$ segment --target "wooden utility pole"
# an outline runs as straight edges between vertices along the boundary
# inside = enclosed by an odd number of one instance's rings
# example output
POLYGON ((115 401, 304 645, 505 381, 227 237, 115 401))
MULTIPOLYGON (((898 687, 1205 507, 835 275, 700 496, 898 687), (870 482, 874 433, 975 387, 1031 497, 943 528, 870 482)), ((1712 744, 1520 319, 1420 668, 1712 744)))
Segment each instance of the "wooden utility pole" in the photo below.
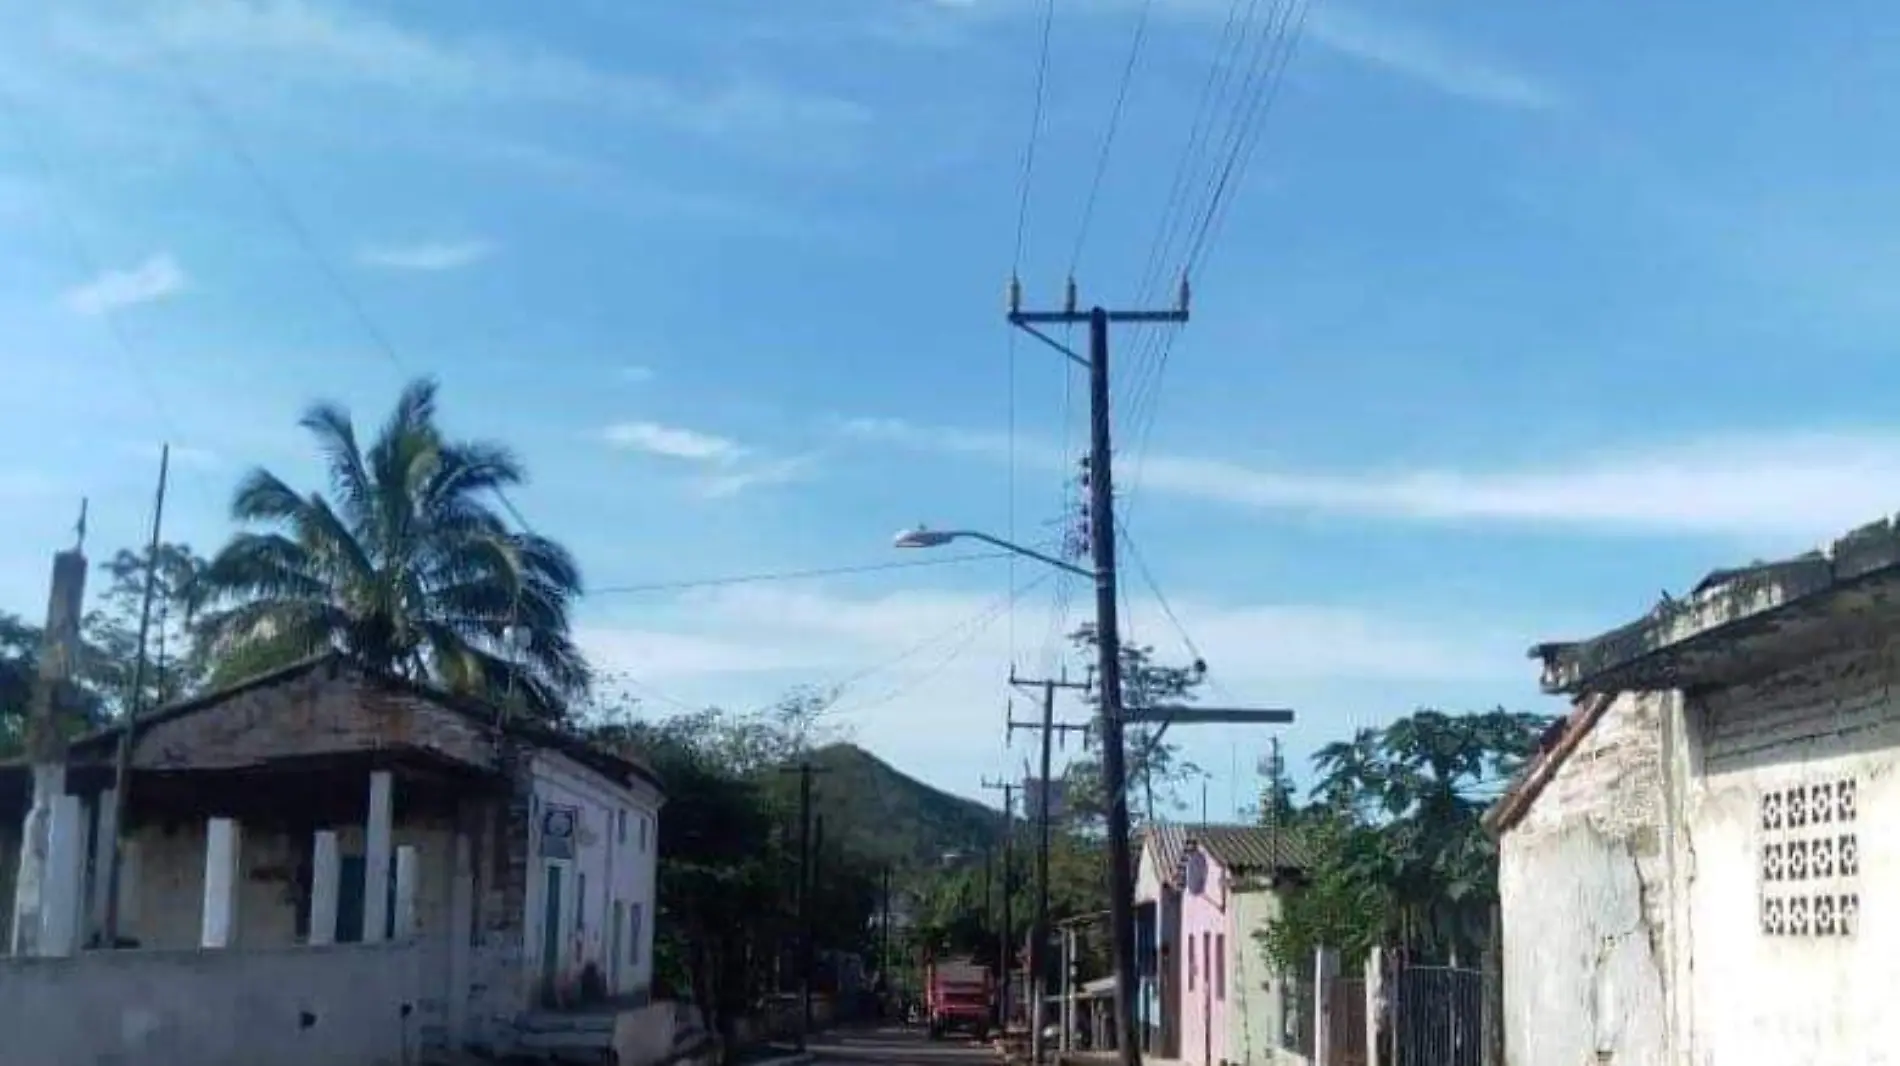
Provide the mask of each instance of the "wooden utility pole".
POLYGON ((1062 352, 1088 371, 1090 408, 1089 507, 1090 545, 1094 567, 1098 664, 1101 692, 1099 705, 1103 781, 1107 810, 1111 928, 1116 980, 1115 1001, 1117 1048, 1122 1066, 1139 1066, 1140 1054, 1135 1016, 1137 969, 1133 899, 1134 888, 1131 831, 1126 792, 1126 753, 1123 741, 1121 658, 1117 609, 1116 528, 1114 523, 1110 404, 1109 332, 1112 323, 1184 323, 1188 318, 1188 288, 1184 278, 1175 308, 1164 311, 1110 311, 1098 306, 1082 312, 1076 305, 1074 282, 1070 282, 1063 311, 1023 312, 1019 283, 1011 281, 1008 320, 1062 352), (1086 322, 1089 329, 1088 356, 1081 357, 1035 327, 1042 325, 1071 325, 1086 322))
POLYGON ((999 955, 999 1025, 1006 1031, 1009 1023, 1010 977, 1014 955, 1012 897, 1013 879, 1014 797, 1018 786, 1015 782, 983 780, 981 784, 984 789, 1002 791, 1004 798, 1002 821, 1001 926, 998 937, 999 955))
POLYGON ((1012 671, 1009 682, 1014 686, 1030 686, 1041 690, 1041 717, 1039 722, 1018 722, 1012 718, 1006 721, 1006 736, 1012 736, 1019 729, 1036 731, 1039 735, 1039 775, 1033 791, 1025 790, 1025 805, 1032 794, 1038 797, 1034 814, 1037 832, 1036 898, 1029 948, 1030 983, 1026 990, 1030 998, 1031 1062, 1040 1066, 1044 1058, 1043 1023, 1045 1005, 1048 939, 1049 873, 1053 796, 1051 777, 1052 747, 1055 736, 1071 732, 1086 733, 1086 724, 1056 723, 1053 718, 1056 689, 1088 690, 1087 682, 1070 682, 1067 678, 1032 680, 1018 678, 1012 671))
POLYGON ((815 961, 811 909, 811 884, 813 829, 812 806, 812 780, 814 775, 830 772, 805 760, 795 766, 781 768, 780 772, 797 774, 799 778, 799 818, 797 894, 798 962, 801 1009, 799 1013, 798 1049, 806 1050, 812 1025, 812 980, 815 961))
POLYGON ((131 690, 128 694, 126 716, 118 739, 109 817, 113 841, 107 855, 106 888, 101 946, 111 949, 119 945, 120 895, 131 763, 140 717, 144 711, 148 637, 158 574, 160 547, 169 468, 169 447, 162 446, 160 467, 142 597, 137 647, 131 690))

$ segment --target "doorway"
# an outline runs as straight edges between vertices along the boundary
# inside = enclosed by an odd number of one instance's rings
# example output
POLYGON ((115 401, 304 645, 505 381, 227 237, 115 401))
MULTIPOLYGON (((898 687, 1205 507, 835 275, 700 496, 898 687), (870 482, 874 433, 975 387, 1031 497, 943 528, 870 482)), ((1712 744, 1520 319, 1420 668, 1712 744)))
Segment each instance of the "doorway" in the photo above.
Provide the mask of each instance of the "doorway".
POLYGON ((564 869, 560 864, 549 862, 546 866, 543 900, 544 908, 542 956, 543 982, 548 996, 556 994, 558 977, 560 970, 560 950, 564 939, 561 920, 563 912, 562 899, 564 869))

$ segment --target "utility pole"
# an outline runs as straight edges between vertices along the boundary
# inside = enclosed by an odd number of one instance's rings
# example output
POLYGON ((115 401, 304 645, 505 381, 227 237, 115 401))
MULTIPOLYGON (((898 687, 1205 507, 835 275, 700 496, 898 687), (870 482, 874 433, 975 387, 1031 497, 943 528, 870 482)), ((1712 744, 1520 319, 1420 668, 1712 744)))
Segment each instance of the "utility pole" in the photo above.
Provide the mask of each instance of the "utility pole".
POLYGON ((1140 1053, 1135 1013, 1137 968, 1133 903, 1134 880, 1126 786, 1126 754, 1123 741, 1121 662, 1117 609, 1117 583, 1113 495, 1110 405, 1109 329, 1112 323, 1184 323, 1188 320, 1189 287, 1183 277, 1175 308, 1163 311, 1108 311, 1098 305, 1084 312, 1077 309, 1074 280, 1069 281, 1064 310, 1049 312, 1022 311, 1020 283, 1011 279, 1008 320, 1057 349, 1088 370, 1090 407, 1089 520, 1095 583, 1098 671, 1101 687, 1099 715, 1103 745, 1102 764, 1107 812, 1111 925, 1116 978, 1115 997, 1116 1044, 1122 1066, 1140 1066, 1140 1053), (1036 327, 1040 325, 1070 325, 1085 322, 1089 325, 1089 355, 1081 357, 1036 327))
POLYGON ((829 771, 806 760, 795 766, 781 768, 780 773, 796 773, 799 777, 799 814, 797 916, 799 931, 798 960, 801 1009, 799 1015, 798 1047, 801 1052, 806 1049, 812 1024, 812 978, 814 967, 814 951, 811 914, 812 829, 812 777, 829 771))
POLYGON ((132 685, 128 698, 126 720, 121 730, 115 755, 115 766, 109 818, 114 839, 107 856, 106 889, 101 947, 114 950, 119 944, 120 896, 123 842, 125 837, 131 759, 144 706, 147 643, 157 582, 163 517, 168 482, 169 448, 167 444, 162 447, 160 469, 146 567, 132 685))
POLYGON ((1004 798, 1002 821, 1001 930, 998 938, 999 950, 999 1025, 1006 1033, 1009 1022, 1010 976, 1014 956, 1012 896, 1014 795, 1018 786, 1015 782, 985 780, 980 783, 985 789, 1002 791, 1004 798))
POLYGON ((1039 798, 1035 814, 1037 834, 1036 900, 1029 947, 1030 994, 1031 1062, 1037 1066, 1043 1062, 1043 1015, 1045 1006, 1048 939, 1049 869, 1053 797, 1051 778, 1052 743, 1057 734, 1086 733, 1086 724, 1056 723, 1053 718, 1056 689, 1088 690, 1087 682, 1070 682, 1067 678, 1030 681, 1016 677, 1012 669, 1011 686, 1032 686, 1041 690, 1041 722, 1018 722, 1012 718, 1006 721, 1006 736, 1013 736, 1017 729, 1033 730, 1040 734, 1039 776, 1035 793, 1039 798))

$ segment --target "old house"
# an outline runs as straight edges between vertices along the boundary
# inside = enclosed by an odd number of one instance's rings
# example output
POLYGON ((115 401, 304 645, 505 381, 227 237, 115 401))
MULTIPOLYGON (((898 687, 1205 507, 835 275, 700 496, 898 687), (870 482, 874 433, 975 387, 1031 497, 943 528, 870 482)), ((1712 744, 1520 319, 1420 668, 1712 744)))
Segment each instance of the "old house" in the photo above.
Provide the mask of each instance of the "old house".
POLYGON ((1136 892, 1142 956, 1144 1027, 1150 1054, 1203 1066, 1291 1061, 1283 1047, 1287 1015, 1291 1012, 1290 983, 1270 971, 1256 937, 1280 914, 1280 895, 1302 868, 1296 840, 1268 826, 1164 825, 1150 826, 1144 835, 1136 892))
POLYGON ((1538 646, 1545 689, 1573 697, 1573 711, 1486 818, 1500 842, 1506 1052, 1514 1064, 1883 1063, 1900 1058, 1900 1028, 1885 993, 1900 983, 1900 929, 1883 903, 1900 891, 1900 663, 1900 531, 1884 520, 1803 557, 1712 573, 1682 600, 1669 597, 1632 623, 1589 640, 1538 646))
MULTIPOLYGON (((114 832, 116 728, 74 742, 67 757, 66 793, 53 808, 53 847, 35 957, 0 958, 0 1032, 7 1033, 8 1061, 51 1064, 117 1061, 252 1062, 346 1063, 407 1062, 429 1047, 511 1049, 536 1009, 586 999, 640 1005, 650 981, 660 784, 643 763, 424 685, 372 674, 326 655, 160 711, 141 721, 131 752, 122 834, 114 832), (114 836, 122 839, 114 951, 103 947, 114 836)), ((26 792, 24 767, 0 770, 0 886, 16 857, 26 792)))

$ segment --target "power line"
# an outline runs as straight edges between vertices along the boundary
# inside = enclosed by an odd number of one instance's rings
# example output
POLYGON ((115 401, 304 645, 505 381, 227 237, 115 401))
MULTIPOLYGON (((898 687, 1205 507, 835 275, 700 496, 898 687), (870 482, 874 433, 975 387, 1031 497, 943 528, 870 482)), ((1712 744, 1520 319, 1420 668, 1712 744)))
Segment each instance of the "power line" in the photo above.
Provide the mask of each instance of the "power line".
POLYGON ((1054 0, 1045 0, 1040 35, 1031 121, 1021 174, 1012 273, 1019 273, 1026 238, 1028 209, 1037 145, 1039 140, 1045 103, 1054 11, 1054 0))
POLYGON ((1125 63, 1085 202, 1069 266, 1069 275, 1074 277, 1087 238, 1104 176, 1106 172, 1132 80, 1143 46, 1154 0, 1143 0, 1130 49, 1125 63))
POLYGON ((933 645, 966 629, 960 640, 944 658, 890 692, 861 704, 842 709, 834 707, 838 714, 853 714, 883 706, 914 690, 935 677, 964 654, 980 635, 1015 602, 1020 595, 1038 586, 1049 577, 1045 574, 1032 580, 1000 601, 990 605, 976 615, 943 632, 936 634, 888 661, 861 672, 852 679, 837 686, 838 693, 852 683, 887 669, 933 645))
POLYGON ((998 551, 879 563, 743 574, 694 579, 608 586, 591 589, 587 594, 593 596, 660 592, 759 583, 800 580, 907 569, 938 567, 1002 558, 1010 554, 998 551))

